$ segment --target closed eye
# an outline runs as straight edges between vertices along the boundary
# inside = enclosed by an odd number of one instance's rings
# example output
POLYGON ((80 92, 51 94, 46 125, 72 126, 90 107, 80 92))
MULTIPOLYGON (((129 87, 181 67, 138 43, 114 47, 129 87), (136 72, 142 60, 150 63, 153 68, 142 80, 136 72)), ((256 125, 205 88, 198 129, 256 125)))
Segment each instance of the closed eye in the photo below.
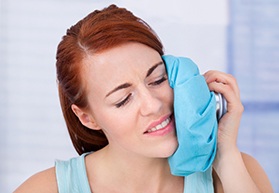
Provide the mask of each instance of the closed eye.
POLYGON ((120 102, 114 105, 117 107, 118 108, 119 108, 127 104, 129 101, 132 94, 131 92, 127 97, 120 102))
POLYGON ((163 77, 160 79, 150 83, 148 85, 154 86, 159 85, 168 79, 164 76, 165 77, 163 77))

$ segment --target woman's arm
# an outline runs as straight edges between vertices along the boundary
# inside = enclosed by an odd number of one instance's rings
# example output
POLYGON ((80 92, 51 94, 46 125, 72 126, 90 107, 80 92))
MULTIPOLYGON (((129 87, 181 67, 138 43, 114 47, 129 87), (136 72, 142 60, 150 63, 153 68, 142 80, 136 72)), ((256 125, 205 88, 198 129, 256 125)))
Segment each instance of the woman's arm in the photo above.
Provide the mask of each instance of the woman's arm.
POLYGON ((237 146, 237 140, 238 130, 243 110, 244 110, 243 106, 240 100, 240 95, 237 83, 234 77, 228 74, 216 71, 209 71, 203 75, 208 83, 209 89, 223 94, 227 101, 227 113, 220 119, 218 126, 218 133, 217 152, 213 167, 220 180, 224 192, 227 193, 258 193, 262 192, 266 193, 273 192, 265 173, 257 162, 252 157, 245 154, 241 154, 237 146))
POLYGON ((272 193, 273 191, 271 184, 265 172, 256 159, 249 155, 244 153, 242 153, 242 158, 247 169, 251 177, 257 186, 261 191, 261 192, 268 193, 272 193))
POLYGON ((44 193, 58 193, 58 189, 56 179, 55 168, 53 167, 38 173, 32 176, 27 180, 13 192, 16 193, 39 193, 37 192, 44 193))
MULTIPOLYGON (((269 193, 273 193, 273 190, 270 182, 268 178, 268 177, 263 169, 257 161, 257 160, 250 156, 250 155, 243 153, 241 153, 242 159, 249 174, 254 182, 257 186, 261 192, 265 193, 265 192, 269 193)), ((217 174, 215 170, 213 170, 213 174, 214 186, 215 193, 224 193, 224 191, 220 179, 217 174)))

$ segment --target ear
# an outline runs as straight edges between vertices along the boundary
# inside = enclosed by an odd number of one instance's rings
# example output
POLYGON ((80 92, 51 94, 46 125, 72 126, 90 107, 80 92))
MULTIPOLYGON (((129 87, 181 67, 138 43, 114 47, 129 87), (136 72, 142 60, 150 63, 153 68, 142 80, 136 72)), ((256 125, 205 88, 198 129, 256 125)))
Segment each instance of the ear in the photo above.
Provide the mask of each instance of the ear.
POLYGON ((84 111, 74 104, 70 106, 72 110, 79 119, 82 124, 87 127, 94 130, 101 130, 101 129, 98 125, 95 120, 90 113, 84 111))

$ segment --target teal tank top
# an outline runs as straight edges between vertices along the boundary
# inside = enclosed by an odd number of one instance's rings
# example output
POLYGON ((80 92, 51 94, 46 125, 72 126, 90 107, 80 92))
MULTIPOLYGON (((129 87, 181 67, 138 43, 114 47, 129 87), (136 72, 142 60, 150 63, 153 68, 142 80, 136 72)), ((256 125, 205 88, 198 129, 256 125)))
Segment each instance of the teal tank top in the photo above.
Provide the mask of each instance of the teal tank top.
MULTIPOLYGON (((84 161, 85 156, 90 153, 85 153, 78 157, 73 158, 67 161, 63 161, 57 160, 55 163, 56 172, 56 176, 57 180, 59 193, 91 193, 89 182, 87 176, 85 164, 85 159, 84 161)), ((184 193, 214 193, 213 185, 212 172, 211 166, 207 171, 203 172, 197 172, 185 177, 184 180, 184 193)))

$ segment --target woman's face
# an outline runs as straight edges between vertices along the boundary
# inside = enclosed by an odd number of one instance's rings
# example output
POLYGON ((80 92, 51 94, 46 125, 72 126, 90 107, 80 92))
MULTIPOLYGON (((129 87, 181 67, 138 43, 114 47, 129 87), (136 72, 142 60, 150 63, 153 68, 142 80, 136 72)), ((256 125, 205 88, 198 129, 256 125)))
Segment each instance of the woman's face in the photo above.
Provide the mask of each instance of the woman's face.
POLYGON ((98 127, 91 129, 101 128, 109 140, 109 148, 121 152, 130 153, 147 157, 167 157, 171 155, 177 147, 177 142, 173 117, 173 92, 168 83, 166 70, 163 62, 158 52, 151 48, 139 43, 128 43, 85 58, 85 65, 82 78, 86 85, 87 94, 89 105, 89 115, 98 127))

